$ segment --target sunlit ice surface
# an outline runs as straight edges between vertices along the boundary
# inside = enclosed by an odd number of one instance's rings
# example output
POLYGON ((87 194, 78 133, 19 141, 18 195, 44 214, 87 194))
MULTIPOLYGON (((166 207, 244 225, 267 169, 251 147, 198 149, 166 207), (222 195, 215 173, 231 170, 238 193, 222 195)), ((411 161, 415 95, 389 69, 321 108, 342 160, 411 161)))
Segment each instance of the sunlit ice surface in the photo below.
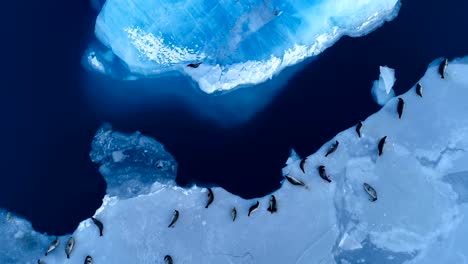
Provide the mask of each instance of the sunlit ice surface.
MULTIPOLYGON (((96 21, 95 32, 98 42, 91 44, 84 54, 83 64, 88 68, 115 78, 126 80, 139 78, 156 77, 175 72, 190 77, 197 87, 207 93, 212 93, 231 90, 238 87, 246 87, 265 82, 289 66, 295 65, 307 58, 317 55, 330 46, 343 35, 358 36, 365 35, 397 15, 399 8, 399 0, 366 0, 352 1, 346 0, 334 1, 326 0, 304 1, 209 1, 199 0, 177 1, 115 0, 108 0, 102 7, 96 21), (202 63, 196 68, 186 65, 202 63)), ((100 6, 100 1, 93 1, 93 6, 100 6)))

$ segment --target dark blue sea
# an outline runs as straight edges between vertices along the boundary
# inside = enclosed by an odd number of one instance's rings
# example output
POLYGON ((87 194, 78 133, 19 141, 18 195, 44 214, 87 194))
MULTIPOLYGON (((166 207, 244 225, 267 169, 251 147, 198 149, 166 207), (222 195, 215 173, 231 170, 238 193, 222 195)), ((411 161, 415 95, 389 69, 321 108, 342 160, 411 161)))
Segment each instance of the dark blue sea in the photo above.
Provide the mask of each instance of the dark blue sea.
MULTIPOLYGON (((206 186, 217 185, 245 198, 262 196, 280 187, 281 170, 292 148, 301 156, 309 155, 339 132, 355 124, 379 109, 370 94, 372 81, 378 78, 380 64, 396 69, 396 94, 403 93, 421 78, 430 62, 439 57, 460 57, 468 54, 468 0, 427 1, 421 0, 403 0, 398 18, 363 38, 345 37, 308 64, 287 81, 284 87, 269 95, 271 99, 261 101, 255 89, 240 89, 235 92, 214 97, 198 92, 186 79, 144 80, 128 82, 117 81, 85 70, 81 65, 81 56, 93 37, 94 21, 97 14, 86 0, 50 1, 8 1, 1 17, 2 33, 1 132, 0 206, 30 220, 37 231, 60 235, 72 232, 80 221, 91 216, 100 205, 105 192, 105 182, 89 158, 90 144, 94 134, 101 124, 108 121, 117 130, 127 132, 139 131, 162 142, 179 163, 177 182, 184 186, 195 183, 206 186), (242 112, 257 103, 265 106, 253 112, 246 121, 239 121, 232 109, 242 112), (230 108, 217 106, 233 104, 230 108)), ((277 78, 257 89, 267 90, 268 86, 281 79, 277 78)))

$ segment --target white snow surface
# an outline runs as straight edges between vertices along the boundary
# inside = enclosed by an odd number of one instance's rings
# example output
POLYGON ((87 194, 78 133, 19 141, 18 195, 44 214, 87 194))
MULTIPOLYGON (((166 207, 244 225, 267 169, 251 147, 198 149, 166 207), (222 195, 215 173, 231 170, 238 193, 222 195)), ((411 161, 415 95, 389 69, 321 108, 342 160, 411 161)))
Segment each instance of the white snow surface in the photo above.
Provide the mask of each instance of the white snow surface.
POLYGON ((374 83, 371 92, 374 99, 379 105, 385 105, 389 100, 395 96, 395 94, 392 88, 396 80, 395 75, 395 70, 386 66, 380 66, 380 75, 379 80, 374 81, 374 83))
MULTIPOLYGON (((278 203, 278 213, 270 214, 267 210, 269 196, 245 200, 220 188, 212 188, 216 199, 206 210, 207 190, 196 186, 188 189, 177 187, 173 181, 165 179, 164 183, 154 182, 150 192, 122 197, 106 195, 102 205, 94 215, 104 223, 104 236, 100 237, 97 229, 89 219, 84 220, 72 235, 77 243, 68 261, 65 256, 64 245, 69 235, 61 237, 61 246, 45 258, 43 253, 54 238, 34 232, 27 221, 0 211, 0 263, 36 263, 39 257, 48 264, 59 263, 82 264, 86 255, 91 255, 96 263, 163 263, 165 254, 171 255, 176 263, 341 263, 409 263, 414 264, 467 263, 468 199, 468 57, 449 62, 446 79, 440 79, 438 72, 438 60, 431 64, 420 83, 425 87, 423 98, 417 96, 413 87, 401 97, 406 101, 405 114, 399 120, 396 111, 397 99, 391 99, 380 111, 363 120, 362 137, 358 137, 353 126, 332 138, 340 142, 338 149, 325 159, 324 155, 330 144, 325 144, 319 151, 307 157, 304 174, 299 168, 300 158, 293 151, 282 173, 304 180, 309 188, 297 187, 284 180, 282 187, 273 193, 278 203), (372 203, 363 188, 364 181, 373 186, 378 194, 378 200, 372 203), (320 178, 317 171, 319 165, 325 165, 333 183, 328 183, 320 178), (382 136, 388 136, 382 157, 377 155, 377 143, 382 136), (181 213, 174 228, 167 228, 175 208, 181 213), (258 200, 261 208, 248 217, 247 210, 258 200), (237 207, 237 220, 232 222, 231 209, 237 207)), ((125 157, 119 154, 111 154, 120 149, 107 143, 99 146, 110 149, 102 151, 110 162, 121 162, 125 157)))
MULTIPOLYGON (((95 33, 97 39, 121 59, 128 69, 130 75, 137 77, 153 77, 170 72, 178 72, 190 76, 204 92, 209 93, 231 90, 236 87, 257 84, 270 79, 287 67, 298 63, 309 57, 317 55, 330 46, 343 35, 358 36, 365 35, 395 17, 399 10, 399 0, 310 0, 290 1, 268 0, 180 0, 176 1, 158 0, 153 1, 141 0, 107 0, 101 10, 96 20, 95 33), (197 68, 185 67, 188 63, 204 62, 197 68)), ((127 79, 117 70, 113 69, 113 63, 108 63, 98 54, 102 51, 90 49, 85 52, 84 64, 89 68, 119 78, 127 79), (101 64, 110 69, 101 70, 101 64)))

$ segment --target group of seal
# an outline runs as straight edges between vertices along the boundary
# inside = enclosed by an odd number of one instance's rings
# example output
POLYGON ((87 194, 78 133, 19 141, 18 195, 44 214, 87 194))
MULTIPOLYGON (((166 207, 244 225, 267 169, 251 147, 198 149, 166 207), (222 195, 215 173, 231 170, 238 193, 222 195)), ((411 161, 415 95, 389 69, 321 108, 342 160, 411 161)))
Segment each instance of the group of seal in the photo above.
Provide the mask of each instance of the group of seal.
MULTIPOLYGON (((65 246, 65 252, 68 259, 69 259, 72 252, 75 244, 75 240, 74 237, 70 237, 67 242, 65 246)), ((45 253, 45 256, 49 256, 47 255, 52 252, 58 247, 60 243, 60 240, 57 236, 54 241, 52 241, 47 250, 45 253)), ((93 217, 91 217, 92 220, 94 224, 98 227, 100 236, 103 236, 104 225, 101 221, 93 217)), ((87 255, 84 262, 86 264, 92 264, 93 260, 93 258, 89 255, 87 255)), ((44 262, 43 261, 39 259, 37 263, 39 264, 43 264, 44 262)))
MULTIPOLYGON (((369 200, 373 202, 377 201, 377 192, 369 183, 363 183, 363 188, 370 197, 369 200)), ((445 79, 448 65, 448 59, 445 58, 440 64, 438 69, 441 79, 445 79)), ((301 186, 308 189, 306 183, 290 175, 286 175, 285 177, 287 181, 296 186, 301 186)), ((324 165, 320 165, 318 168, 318 173, 321 178, 327 182, 332 183, 324 165)), ((268 208, 266 209, 272 214, 277 212, 276 196, 271 195, 268 208)), ((68 259, 74 247, 75 241, 73 237, 70 237, 65 248, 65 252, 68 259)), ((46 256, 57 248, 60 243, 60 239, 57 237, 49 246, 44 256, 46 256)), ((405 104, 404 100, 400 97, 398 99, 397 110, 398 116, 401 120, 405 104)), ((383 136, 378 143, 378 155, 381 156, 386 142, 387 136, 383 136)), ((325 155, 327 157, 336 151, 339 145, 339 141, 337 139, 329 148, 325 155)), ((168 228, 173 228, 179 217, 179 211, 175 209, 168 228)), ((91 216, 92 221, 99 229, 100 236, 102 236, 104 227, 102 222, 91 216)), ((214 200, 214 194, 211 188, 208 188, 208 200, 205 208, 208 208, 214 200)), ((248 216, 258 210, 261 202, 257 201, 248 209, 248 216)), ((358 121, 355 130, 359 138, 361 137, 361 130, 363 126, 362 121, 358 121)), ((416 89, 416 94, 422 98, 422 85, 417 82, 416 89)), ((165 264, 173 264, 173 259, 169 254, 164 257, 165 264)), ((237 211, 234 206, 231 210, 231 215, 232 221, 235 221, 237 216, 237 211)), ((307 157, 301 160, 299 166, 302 172, 305 174, 305 167, 304 167, 307 157)), ((92 264, 92 257, 88 255, 85 259, 85 264, 92 264)), ((187 65, 188 67, 197 68, 202 62, 197 63, 192 63, 187 65)), ((42 264, 43 262, 39 259, 37 263, 42 264)))
MULTIPOLYGON (((266 209, 272 214, 276 212, 277 212, 277 206, 276 197, 273 195, 271 195, 269 203, 269 207, 266 209)), ((178 210, 174 210, 174 212, 169 225, 168 226, 169 228, 173 228, 178 219, 180 214, 178 210)), ((256 203, 249 207, 248 214, 246 215, 250 216, 253 213, 258 210, 260 206, 260 202, 256 200, 256 203)), ((208 208, 210 204, 214 201, 214 194, 211 188, 207 188, 208 192, 208 200, 206 205, 205 208, 208 208)), ((286 176, 290 182, 296 185, 301 185, 307 188, 307 187, 302 181, 298 180, 293 177, 286 176)), ((237 211, 236 207, 232 207, 231 211, 231 215, 232 221, 235 221, 237 217, 237 211)))
MULTIPOLYGON (((445 79, 446 75, 446 70, 448 66, 448 60, 446 57, 440 64, 438 69, 441 79, 445 79)), ((405 102, 404 101, 402 98, 398 98, 397 112, 398 112, 399 117, 400 119, 402 115, 405 102)), ((423 97, 423 88, 421 84, 421 83, 418 82, 415 89, 416 93, 419 97, 423 97)))
MULTIPOLYGON (((370 197, 370 201, 375 202, 377 199, 377 192, 371 185, 367 183, 363 183, 364 189, 370 197)), ((448 60, 449 59, 445 58, 440 64, 438 69, 441 79, 446 79, 446 72, 448 65, 448 60)), ((329 176, 326 172, 325 166, 321 165, 318 168, 318 173, 320 177, 324 180, 330 184, 331 180, 329 176)), ((307 185, 301 180, 299 180, 294 177, 290 175, 286 175, 285 177, 287 181, 294 185, 303 186, 307 188, 307 185)), ((399 119, 402 117, 405 106, 405 102, 402 97, 398 97, 397 112, 399 119)), ((378 152, 378 156, 383 155, 384 147, 388 136, 383 136, 378 142, 377 146, 378 152)), ((338 149, 339 141, 335 139, 335 142, 330 146, 325 155, 327 157, 338 149)), ((421 83, 417 83, 416 88, 416 93, 419 97, 423 97, 423 88, 421 83)), ((361 130, 363 126, 362 121, 358 121, 355 130, 359 138, 361 137, 361 130)), ((307 157, 300 160, 299 166, 302 172, 305 174, 305 164, 307 157)))
MULTIPOLYGON (((277 204, 275 195, 271 195, 268 208, 267 209, 271 214, 276 213, 278 209, 277 208, 277 204)), ((176 223, 178 219, 180 214, 178 210, 174 210, 170 223, 167 228, 174 228, 175 224, 176 223)), ((214 193, 212 189, 211 188, 207 188, 208 194, 208 198, 207 203, 204 208, 207 208, 213 203, 214 199, 214 193)), ((260 208, 260 203, 257 199, 256 203, 249 207, 248 214, 249 217, 260 208)), ((236 207, 232 207, 231 212, 231 218, 233 222, 236 220, 237 216, 237 211, 236 207)), ((173 260, 171 256, 167 254, 164 258, 165 263, 168 264, 173 264, 173 260)), ((301 184, 299 183, 301 182, 294 178, 293 182, 297 180, 297 184, 301 184)))
MULTIPOLYGON (((278 212, 277 205, 276 197, 273 195, 271 195, 269 201, 269 205, 267 209, 271 214, 278 212)), ((251 206, 250 207, 248 212, 248 216, 249 216, 260 208, 260 203, 259 201, 255 201, 257 202, 251 206)))

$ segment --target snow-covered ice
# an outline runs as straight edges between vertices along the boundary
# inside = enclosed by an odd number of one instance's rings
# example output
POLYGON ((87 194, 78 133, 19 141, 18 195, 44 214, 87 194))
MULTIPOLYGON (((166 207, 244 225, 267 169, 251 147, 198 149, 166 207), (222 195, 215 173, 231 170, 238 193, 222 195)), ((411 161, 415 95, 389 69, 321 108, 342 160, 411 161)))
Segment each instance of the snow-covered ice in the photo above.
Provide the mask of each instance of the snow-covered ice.
MULTIPOLYGON (((363 121, 362 138, 357 137, 354 126, 338 134, 329 142, 340 141, 339 148, 325 159, 328 143, 315 153, 309 156, 304 164, 305 174, 300 170, 300 159, 293 151, 282 172, 305 181, 309 188, 297 187, 284 180, 282 187, 273 193, 278 203, 278 212, 272 215, 267 210, 269 195, 247 201, 220 188, 212 188, 215 196, 214 202, 206 210, 207 190, 196 186, 187 189, 176 186, 171 177, 176 165, 160 144, 141 135, 125 135, 113 132, 108 125, 99 130, 93 144, 93 157, 103 166, 112 168, 105 177, 108 183, 116 171, 116 178, 126 181, 116 164, 123 162, 140 170, 145 166, 152 172, 156 160, 164 159, 170 169, 162 183, 156 178, 149 191, 107 195, 94 216, 104 223, 104 236, 100 237, 97 228, 89 218, 81 222, 73 235, 77 243, 68 261, 65 256, 64 245, 69 235, 61 237, 61 246, 44 258, 43 253, 54 237, 36 233, 25 220, 0 212, 0 263, 36 263, 39 257, 47 263, 83 263, 86 255, 91 255, 96 263, 163 263, 165 254, 171 255, 176 263, 419 263, 466 263, 468 256, 466 233, 468 228, 468 112, 468 57, 450 62, 445 80, 438 75, 438 60, 431 64, 420 83, 425 87, 424 98, 417 96, 414 87, 401 96, 406 102, 404 118, 399 119, 396 113, 396 98, 390 100, 380 111, 363 121), (363 188, 364 181, 373 186, 378 194, 378 200, 372 203, 363 188), (318 165, 324 165, 332 181, 328 183, 319 177, 317 169, 318 165), (382 156, 377 155, 377 141, 384 136, 388 136, 382 156), (181 213, 174 228, 167 228, 175 208, 181 213), (248 207, 260 200, 260 210, 247 217, 248 207), (237 219, 233 222, 231 218, 232 207, 237 207, 237 219), (144 155, 146 147, 151 155, 150 159, 144 155)), ((125 186, 143 184, 139 181, 125 186)))
POLYGON ((395 70, 386 66, 380 66, 380 73, 379 80, 374 81, 374 83, 371 92, 374 99, 379 105, 385 105, 389 100, 395 96, 394 90, 392 89, 394 84, 396 80, 395 75, 395 70))
MULTIPOLYGON (((318 54, 331 45, 343 35, 358 36, 365 35, 396 16, 399 9, 399 0, 361 0, 357 1, 343 0, 336 1, 326 0, 301 1, 255 0, 234 1, 194 0, 171 1, 163 0, 150 1, 142 0, 107 0, 96 19, 95 34, 98 40, 124 62, 118 63, 103 56, 107 51, 94 45, 85 52, 83 63, 88 67, 102 73, 118 78, 154 77, 164 73, 177 72, 190 76, 199 86, 202 91, 209 93, 229 90, 236 87, 264 82, 287 67, 298 63, 307 58, 318 54), (197 68, 185 67, 188 63, 204 62, 197 68), (122 71, 122 64, 128 69, 126 75, 122 71)), ((92 0, 97 10, 100 6, 100 1, 92 0)))

